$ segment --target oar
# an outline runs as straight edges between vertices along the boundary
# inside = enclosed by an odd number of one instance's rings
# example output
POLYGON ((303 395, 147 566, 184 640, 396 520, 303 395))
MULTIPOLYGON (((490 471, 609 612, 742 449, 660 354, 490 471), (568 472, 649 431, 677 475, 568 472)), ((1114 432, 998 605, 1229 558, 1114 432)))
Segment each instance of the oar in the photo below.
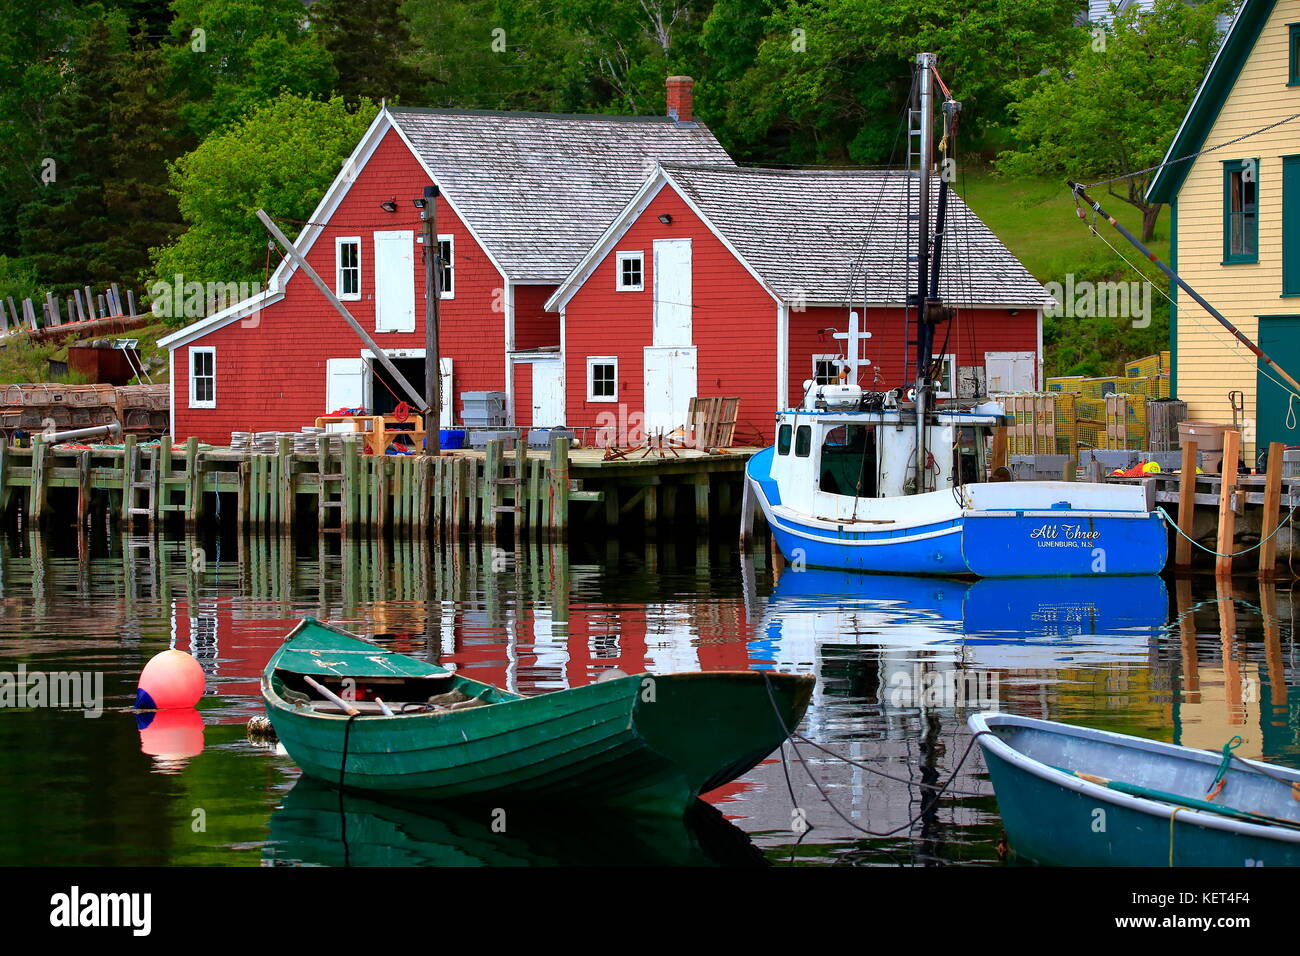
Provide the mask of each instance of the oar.
POLYGON ((373 698, 384 716, 394 716, 393 712, 389 706, 377 696, 373 698))
POLYGON ((1219 805, 1207 801, 1153 789, 1055 766, 1059 771, 1088 782, 1130 795, 1240 819, 1251 822, 1282 826, 1287 828, 1300 830, 1300 822, 1271 816, 1257 812, 1219 805))
POLYGON ((329 700, 339 706, 350 716, 358 715, 360 712, 348 702, 337 695, 308 675, 303 675, 306 682, 329 700))

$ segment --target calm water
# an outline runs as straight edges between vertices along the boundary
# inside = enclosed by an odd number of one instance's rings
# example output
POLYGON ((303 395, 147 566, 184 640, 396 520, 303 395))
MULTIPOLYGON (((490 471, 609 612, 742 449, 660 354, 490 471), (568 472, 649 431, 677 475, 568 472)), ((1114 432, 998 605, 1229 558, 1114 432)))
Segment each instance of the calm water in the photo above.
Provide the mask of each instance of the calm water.
POLYGON ((536 547, 517 554, 487 547, 337 542, 293 539, 81 540, 71 533, 0 537, 0 671, 102 673, 105 711, 97 720, 50 708, 0 708, 0 864, 551 864, 556 863, 999 864, 1000 821, 978 752, 968 754, 967 714, 991 707, 1216 749, 1235 733, 1246 739, 1238 753, 1300 767, 1300 695, 1291 593, 1240 581, 1236 591, 1216 593, 1213 581, 955 582, 770 569, 761 554, 746 563, 724 547, 672 542, 627 553, 536 547), (488 811, 415 811, 333 792, 301 779, 288 757, 246 740, 245 721, 262 711, 257 678, 285 631, 309 613, 527 695, 585 684, 612 667, 628 672, 768 668, 815 673, 818 687, 801 732, 816 744, 898 779, 889 779, 802 744, 715 793, 683 823, 576 810, 511 814, 505 834, 493 832, 488 811), (141 729, 128 709, 142 664, 168 645, 193 652, 208 672, 208 691, 196 714, 141 729), (930 802, 918 784, 946 780, 961 765, 951 794, 930 802))

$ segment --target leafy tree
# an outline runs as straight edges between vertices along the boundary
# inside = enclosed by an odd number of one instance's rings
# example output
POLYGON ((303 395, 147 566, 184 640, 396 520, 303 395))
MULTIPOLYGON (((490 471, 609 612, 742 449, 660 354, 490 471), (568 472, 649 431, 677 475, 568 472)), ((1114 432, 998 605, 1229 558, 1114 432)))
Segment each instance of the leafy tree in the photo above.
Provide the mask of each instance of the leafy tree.
POLYGON ((157 277, 169 281, 178 273, 188 282, 259 282, 265 279, 267 235, 254 214, 259 207, 284 221, 282 228, 292 238, 300 229, 292 220, 306 221, 376 114, 376 105, 367 100, 350 109, 339 96, 323 102, 285 93, 226 130, 209 135, 198 147, 171 165, 173 188, 188 228, 174 243, 152 250, 157 277))
POLYGON ((172 42, 166 48, 167 60, 184 101, 180 111, 194 133, 202 137, 235 121, 282 92, 309 97, 329 96, 338 78, 330 54, 311 29, 300 0, 173 0, 172 42))
MULTIPOLYGON (((940 54, 940 70, 963 105, 963 127, 985 137, 1006 121, 1010 81, 1034 75, 1068 50, 1078 0, 969 0, 957 7, 947 0, 796 0, 787 4, 769 0, 770 7, 752 64, 726 83, 726 109, 720 131, 730 146, 747 158, 807 162, 879 163, 902 157, 895 150, 916 52, 931 51, 940 54)), ((744 16, 733 2, 718 3, 704 29, 704 50, 733 71, 747 57, 736 46, 735 32, 744 16)))
POLYGON ((308 11, 322 43, 331 56, 339 78, 335 89, 350 102, 363 98, 379 99, 402 97, 418 90, 422 78, 410 62, 415 50, 407 21, 399 14, 400 0, 318 0, 308 11))
POLYGON ((171 131, 176 126, 175 103, 165 95, 166 69, 158 52, 142 34, 131 42, 124 13, 100 10, 68 44, 65 81, 43 109, 40 140, 47 156, 41 163, 40 185, 31 191, 15 217, 23 253, 36 268, 43 285, 61 293, 84 284, 136 283, 149 264, 148 247, 170 239, 180 226, 175 201, 167 191, 166 160, 185 142, 171 131))
MULTIPOLYGON (((1216 19, 1232 8, 1231 0, 1212 0, 1193 6, 1178 0, 1157 0, 1149 11, 1135 6, 1117 14, 1110 25, 1076 29, 1073 53, 1064 66, 1012 85, 1018 147, 1000 157, 999 168, 1008 174, 1065 175, 1081 180, 1105 180, 1160 163, 1220 43, 1216 19)), ((1161 206, 1144 200, 1152 173, 1143 173, 1107 185, 1110 194, 1142 211, 1142 234, 1145 241, 1152 239, 1161 206)))

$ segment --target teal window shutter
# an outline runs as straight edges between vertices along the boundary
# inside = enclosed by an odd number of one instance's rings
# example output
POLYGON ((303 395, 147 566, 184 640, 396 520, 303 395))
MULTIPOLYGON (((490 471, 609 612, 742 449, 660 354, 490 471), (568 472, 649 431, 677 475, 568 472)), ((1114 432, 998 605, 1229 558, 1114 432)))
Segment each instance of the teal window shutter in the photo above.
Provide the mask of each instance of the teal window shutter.
POLYGON ((1283 160, 1283 181, 1282 188, 1283 198, 1282 221, 1282 296, 1300 296, 1300 156, 1285 156, 1283 160))
POLYGON ((1288 60, 1289 66, 1288 85, 1295 86, 1300 84, 1300 23, 1288 24, 1289 35, 1288 50, 1288 60))
POLYGON ((1224 184, 1223 207, 1223 265, 1258 263, 1258 197, 1260 164, 1258 159, 1224 160, 1223 167, 1224 184))

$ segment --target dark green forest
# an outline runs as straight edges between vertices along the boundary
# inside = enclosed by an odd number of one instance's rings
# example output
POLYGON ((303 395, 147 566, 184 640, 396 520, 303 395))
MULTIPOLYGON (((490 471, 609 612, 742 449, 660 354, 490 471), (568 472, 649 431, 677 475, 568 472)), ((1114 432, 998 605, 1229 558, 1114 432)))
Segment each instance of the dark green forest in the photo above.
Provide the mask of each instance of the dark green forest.
MULTIPOLYGON (((902 165, 900 135, 915 52, 936 51, 945 80, 962 101, 963 160, 1000 177, 1110 176, 1160 157, 1219 42, 1212 18, 1231 4, 1159 0, 1153 12, 1130 11, 1106 28, 1081 23, 1082 0, 398 0, 104 0, 94 3, 49 2, 9 5, 0 28, 0 295, 34 296, 112 282, 142 290, 158 276, 224 281, 258 280, 264 275, 265 237, 251 213, 263 205, 285 219, 305 219, 380 103, 484 109, 653 114, 665 110, 664 77, 683 73, 695 77, 695 111, 740 163, 797 165, 902 165)), ((1133 204, 1154 231, 1159 211, 1141 208, 1142 179, 1114 191, 1115 205, 1133 204)))

